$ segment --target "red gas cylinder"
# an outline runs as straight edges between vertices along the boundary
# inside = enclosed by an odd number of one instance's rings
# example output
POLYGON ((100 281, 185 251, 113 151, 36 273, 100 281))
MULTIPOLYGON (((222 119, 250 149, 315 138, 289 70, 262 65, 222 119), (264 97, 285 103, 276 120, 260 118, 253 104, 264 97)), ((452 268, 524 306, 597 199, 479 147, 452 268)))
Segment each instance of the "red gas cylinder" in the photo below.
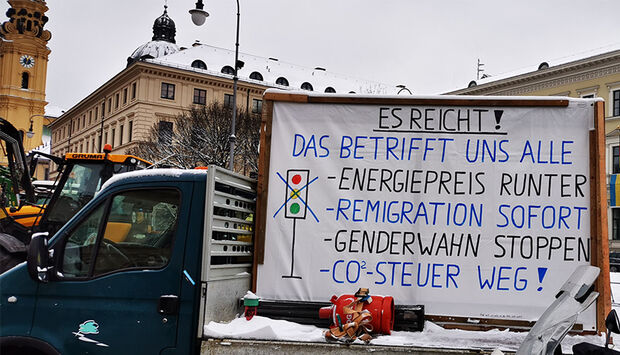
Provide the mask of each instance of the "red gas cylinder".
MULTIPOLYGON (((394 301, 392 296, 373 296, 363 303, 363 310, 368 310, 372 317, 373 333, 390 334, 394 323, 394 301)), ((331 319, 332 324, 339 324, 337 314, 342 323, 348 323, 350 315, 345 315, 343 308, 357 299, 354 295, 341 295, 340 297, 333 295, 330 301, 333 305, 328 307, 322 307, 319 311, 319 318, 324 319, 331 319)))

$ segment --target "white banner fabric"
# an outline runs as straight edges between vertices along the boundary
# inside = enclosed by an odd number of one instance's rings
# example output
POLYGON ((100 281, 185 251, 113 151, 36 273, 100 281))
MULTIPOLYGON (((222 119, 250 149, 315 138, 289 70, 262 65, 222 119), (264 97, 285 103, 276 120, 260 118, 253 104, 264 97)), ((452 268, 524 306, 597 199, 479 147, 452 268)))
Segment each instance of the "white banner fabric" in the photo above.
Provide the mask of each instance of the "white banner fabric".
MULTIPOLYGON (((593 126, 593 101, 571 100, 568 107, 472 107, 309 104, 274 102, 268 192, 264 264, 258 266, 257 293, 264 298, 293 300, 328 301, 331 296, 354 292, 360 287, 368 287, 373 295, 393 295, 397 304, 424 304, 427 314, 517 320, 536 320, 553 300, 561 285, 578 265, 590 263, 590 194, 588 130, 593 126)), ((593 329, 595 316, 592 310, 583 322, 593 329)))

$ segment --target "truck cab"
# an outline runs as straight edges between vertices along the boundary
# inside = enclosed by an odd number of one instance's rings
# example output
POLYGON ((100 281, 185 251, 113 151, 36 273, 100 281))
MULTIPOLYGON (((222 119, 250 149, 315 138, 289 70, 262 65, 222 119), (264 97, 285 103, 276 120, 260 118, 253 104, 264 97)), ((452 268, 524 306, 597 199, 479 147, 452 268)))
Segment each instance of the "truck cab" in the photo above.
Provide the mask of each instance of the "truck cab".
POLYGON ((63 225, 89 201, 107 180, 116 174, 147 168, 151 163, 133 155, 124 155, 110 154, 112 148, 106 145, 104 153, 66 153, 59 165, 59 176, 56 184, 58 188, 53 191, 40 219, 40 230, 48 231, 53 234, 63 225))
POLYGON ((50 239, 43 233, 34 235, 29 247, 28 262, 0 275, 0 353, 77 354, 83 353, 96 354, 190 354, 199 352, 203 322, 234 317, 237 300, 250 286, 252 221, 248 217, 254 213, 255 197, 252 180, 217 167, 206 170, 189 170, 159 169, 119 174, 108 181, 97 195, 50 239))
MULTIPOLYGON (((34 232, 45 231, 52 235, 57 231, 73 216, 90 201, 105 182, 115 174, 147 168, 152 164, 133 155, 120 155, 110 154, 112 147, 107 143, 104 147, 104 153, 68 153, 62 158, 53 156, 39 152, 35 152, 31 161, 31 171, 33 171, 39 155, 52 159, 58 166, 58 175, 56 181, 51 181, 53 188, 45 192, 45 198, 36 197, 37 192, 42 190, 37 189, 34 182, 21 185, 34 187, 34 196, 26 199, 20 204, 13 208, 0 210, 0 263, 0 274, 25 260, 25 252, 31 236, 34 232)), ((11 172, 16 172, 16 169, 5 169, 11 172)))

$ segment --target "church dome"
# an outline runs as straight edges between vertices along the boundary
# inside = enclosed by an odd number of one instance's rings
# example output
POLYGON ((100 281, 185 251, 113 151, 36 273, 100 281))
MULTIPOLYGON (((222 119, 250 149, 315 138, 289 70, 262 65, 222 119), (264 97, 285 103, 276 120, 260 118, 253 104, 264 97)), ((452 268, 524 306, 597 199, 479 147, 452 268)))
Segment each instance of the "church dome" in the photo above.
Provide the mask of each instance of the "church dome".
POLYGON ((152 40, 138 47, 127 59, 127 64, 128 66, 134 62, 142 59, 157 58, 180 51, 179 48, 176 44, 175 37, 176 31, 175 22, 167 15, 167 6, 164 6, 164 13, 154 21, 153 28, 153 35, 152 40))

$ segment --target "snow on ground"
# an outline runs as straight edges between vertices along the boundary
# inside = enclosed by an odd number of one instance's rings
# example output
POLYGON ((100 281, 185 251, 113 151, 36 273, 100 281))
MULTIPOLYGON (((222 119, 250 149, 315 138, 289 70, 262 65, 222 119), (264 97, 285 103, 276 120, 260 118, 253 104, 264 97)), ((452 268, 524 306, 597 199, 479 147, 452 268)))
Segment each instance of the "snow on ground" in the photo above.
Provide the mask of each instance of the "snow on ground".
MULTIPOLYGON (((510 351, 516 351, 527 333, 523 332, 514 332, 507 330, 473 331, 445 329, 427 320, 423 332, 413 332, 395 331, 390 335, 373 335, 371 345, 380 345, 461 349, 478 349, 510 351)), ((321 342, 326 341, 323 335, 324 329, 309 325, 304 325, 282 320, 275 320, 260 316, 254 316, 249 322, 243 317, 237 318, 228 323, 221 323, 211 322, 204 327, 204 336, 216 338, 251 339, 282 341, 321 342)), ((603 345, 605 340, 603 336, 568 336, 562 341, 563 353, 571 353, 572 345, 583 341, 603 345)))
POLYGON ((204 335, 208 337, 219 338, 251 339, 272 340, 314 342, 319 342, 324 341, 323 329, 310 325, 303 325, 296 323, 283 320, 276 320, 260 316, 254 316, 249 322, 243 317, 237 318, 228 323, 221 323, 211 322, 204 327, 204 335))

